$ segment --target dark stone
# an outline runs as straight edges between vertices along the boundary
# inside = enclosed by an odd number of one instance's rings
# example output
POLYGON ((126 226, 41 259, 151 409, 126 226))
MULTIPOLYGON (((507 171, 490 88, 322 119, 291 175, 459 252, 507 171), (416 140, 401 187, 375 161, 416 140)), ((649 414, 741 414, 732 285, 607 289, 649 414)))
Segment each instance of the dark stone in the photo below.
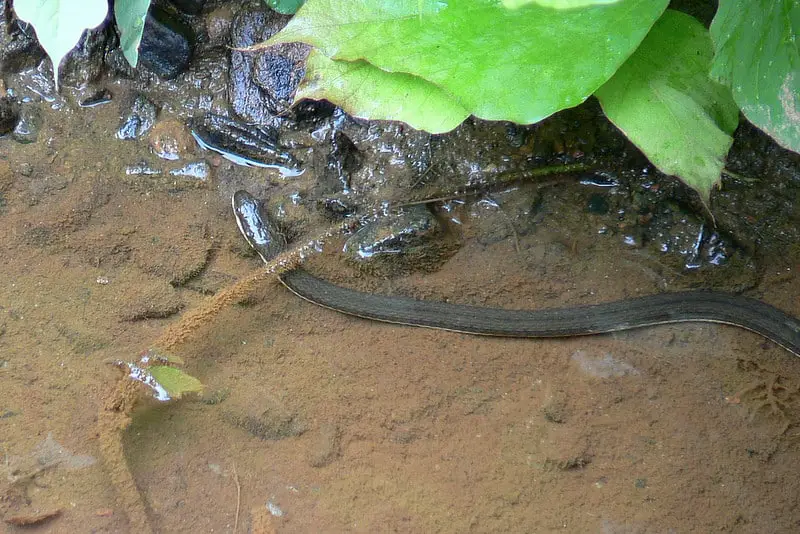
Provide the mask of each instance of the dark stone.
POLYGON ((15 73, 27 68, 34 68, 45 56, 44 50, 39 45, 32 26, 16 19, 7 0, 0 0, 0 74, 15 73))
POLYGON ((245 124, 220 115, 208 114, 199 120, 195 120, 192 129, 192 134, 202 147, 218 152, 231 161, 240 165, 273 168, 277 167, 287 175, 300 174, 300 163, 279 144, 277 132, 273 129, 245 124))
MULTIPOLYGON (((235 114, 247 122, 261 126, 277 126, 281 121, 275 116, 286 107, 282 105, 288 90, 287 84, 278 82, 270 73, 271 68, 283 69, 284 75, 291 76, 291 59, 281 60, 274 51, 268 51, 255 53, 232 50, 230 58, 230 72, 228 94, 232 109, 235 114), (257 65, 259 74, 256 82, 257 65)), ((237 13, 231 27, 231 45, 235 48, 248 47, 267 39, 279 31, 288 22, 289 17, 262 9, 246 8, 237 13)))
POLYGON ((147 68, 163 79, 173 79, 187 68, 193 55, 195 35, 192 29, 177 18, 160 7, 153 5, 148 12, 139 50, 139 61, 147 68))
POLYGON ((325 100, 318 101, 312 100, 303 100, 293 107, 290 112, 295 127, 300 127, 312 131, 316 129, 325 121, 332 117, 338 108, 333 104, 325 100))
POLYGON ((79 102, 80 107, 94 107, 102 105, 111 102, 113 97, 112 93, 107 89, 101 89, 88 96, 79 102))
POLYGON ((266 93, 266 103, 269 109, 273 114, 282 115, 288 111, 292 103, 297 88, 305 73, 305 61, 309 49, 306 45, 294 43, 275 46, 258 54, 257 60, 254 66, 253 80, 266 93))
POLYGON ((227 49, 230 45, 230 41, 231 27, 234 14, 234 10, 229 2, 216 7, 204 16, 205 25, 205 29, 208 39, 207 46, 223 46, 227 49))
POLYGON ((11 136, 18 142, 23 144, 34 143, 38 139, 38 135, 42 122, 38 107, 33 104, 21 106, 19 119, 11 136))
MULTIPOLYGON (((335 122, 341 121, 341 125, 334 127, 348 137, 364 156, 365 165, 351 176, 354 189, 372 188, 370 182, 381 176, 392 176, 391 180, 394 192, 383 191, 389 198, 394 194, 399 198, 409 190, 415 187, 430 166, 432 150, 432 135, 426 132, 413 129, 402 123, 385 121, 366 122, 344 115, 340 118, 334 118, 335 122)), ((460 176, 471 176, 468 170, 460 176)))
POLYGON ((148 99, 142 95, 138 95, 133 102, 128 113, 124 116, 116 137, 123 140, 139 138, 144 134, 151 129, 155 122, 157 111, 156 106, 148 99))
POLYGON ((442 232, 440 223, 432 213, 424 206, 414 206, 405 211, 385 216, 368 223, 347 239, 343 248, 344 255, 364 271, 386 276, 406 273, 415 270, 432 270, 436 268, 454 252, 452 244, 442 239, 436 239, 442 232))
POLYGON ((321 205, 332 218, 343 218, 351 215, 357 211, 356 205, 340 198, 325 198, 321 200, 321 205))
POLYGON ((362 165, 363 158, 355 145, 346 135, 341 132, 334 132, 332 139, 332 150, 328 157, 323 182, 332 179, 337 181, 341 187, 341 191, 346 194, 350 192, 351 180, 352 174, 358 170, 362 165))
POLYGON ((5 97, 0 99, 0 136, 4 136, 12 132, 16 126, 19 119, 19 104, 13 99, 5 97))
POLYGON ((119 78, 136 78, 136 70, 128 62, 121 48, 117 47, 109 51, 105 56, 105 64, 110 77, 119 78))
POLYGON ((37 66, 20 70, 12 76, 8 76, 6 81, 8 88, 14 92, 14 96, 22 102, 33 101, 38 102, 42 100, 51 103, 57 103, 58 97, 53 76, 52 65, 49 59, 45 57, 37 66))
POLYGON ((170 3, 182 12, 188 15, 197 15, 201 13, 203 8, 206 3, 206 0, 171 0, 170 3))
POLYGON ((104 23, 94 29, 85 32, 77 45, 65 58, 59 70, 61 83, 75 87, 82 88, 99 79, 104 73, 104 60, 106 52, 118 45, 118 37, 109 24, 104 23))

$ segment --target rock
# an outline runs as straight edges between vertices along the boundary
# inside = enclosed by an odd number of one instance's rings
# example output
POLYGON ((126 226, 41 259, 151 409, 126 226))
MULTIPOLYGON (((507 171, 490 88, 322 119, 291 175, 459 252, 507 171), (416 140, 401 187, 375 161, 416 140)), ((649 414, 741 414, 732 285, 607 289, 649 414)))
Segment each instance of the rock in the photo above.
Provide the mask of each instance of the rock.
MULTIPOLYGON (((105 73, 105 55, 106 51, 118 45, 118 38, 110 25, 105 23, 96 28, 85 32, 76 47, 71 50, 64 60, 59 71, 61 84, 84 89, 97 80, 105 73)), ((109 14, 106 20, 112 15, 109 14)))
POLYGON ((103 88, 91 93, 79 102, 80 107, 84 107, 89 108, 99 106, 111 102, 113 98, 112 93, 107 89, 103 88))
POLYGON ((739 293, 758 284, 759 275, 755 263, 738 249, 733 240, 709 227, 704 220, 677 203, 668 201, 658 203, 645 213, 639 209, 639 227, 644 250, 659 262, 677 271, 687 272, 691 271, 704 272, 702 279, 690 283, 707 288, 715 288, 739 293))
POLYGON ((38 134, 41 127, 42 121, 38 107, 33 104, 30 104, 21 106, 19 119, 13 131, 12 136, 16 141, 23 144, 27 144, 36 142, 38 138, 38 134))
POLYGON ((194 48, 195 35, 192 29, 181 21, 158 6, 154 5, 149 9, 145 22, 145 26, 139 50, 140 63, 163 79, 170 79, 174 78, 187 69, 192 57, 194 48))
POLYGON ((13 98, 4 97, 0 99, 0 137, 4 136, 12 132, 15 128, 19 119, 19 105, 13 98))
POLYGON ((120 127, 117 132, 116 137, 123 140, 136 139, 140 137, 150 130, 154 125, 157 113, 156 106, 148 99, 142 95, 138 95, 134 100, 132 105, 129 111, 122 121, 120 127))
POLYGON ((53 77, 52 65, 49 59, 43 59, 39 64, 33 67, 23 69, 7 79, 9 92, 12 92, 15 97, 22 102, 39 102, 44 101, 50 103, 54 109, 61 107, 64 102, 57 93, 53 77))
MULTIPOLYGON (((285 85, 270 79, 269 67, 282 65, 285 77, 292 77, 290 64, 274 57, 279 53, 274 51, 257 53, 232 50, 230 58, 229 99, 233 112, 246 122, 262 126, 277 126, 280 122, 276 115, 287 90, 285 85), (260 73, 260 82, 256 82, 256 65, 263 62, 258 68, 260 73), (271 90, 278 90, 277 94, 271 94, 271 90)), ((275 34, 288 22, 289 17, 262 9, 245 8, 236 15, 231 25, 231 46, 238 48, 250 46, 263 41, 275 34)))
POLYGON ((381 194, 391 199, 394 194, 398 198, 407 196, 407 192, 415 187, 431 164, 432 137, 429 133, 413 129, 402 123, 383 121, 367 122, 345 116, 341 120, 340 131, 346 135, 364 155, 365 165, 352 175, 351 179, 354 189, 363 191, 375 188, 375 180, 385 180, 385 176, 391 176, 391 181, 394 191, 384 189, 381 194))
POLYGON ((17 19, 14 15, 9 2, 5 0, 0 0, 0 74, 8 74, 35 67, 45 56, 44 50, 38 44, 32 26, 17 19))
POLYGON ((293 101, 296 90, 305 73, 305 61, 309 51, 309 47, 299 43, 290 43, 274 46, 258 54, 254 67, 253 80, 263 90, 266 97, 266 104, 271 113, 278 115, 282 115, 288 112, 293 101))
POLYGON ((188 179, 198 182, 206 182, 209 178, 211 171, 210 166, 205 161, 189 162, 182 167, 170 170, 169 174, 172 176, 188 179))
POLYGON ((346 135, 341 132, 335 132, 332 138, 332 149, 327 158, 327 162, 321 182, 332 181, 337 181, 341 191, 346 194, 350 193, 351 179, 354 172, 361 168, 363 161, 363 157, 355 145, 346 135))
POLYGON ((441 229, 439 221, 423 206, 414 206, 398 214, 391 214, 367 224, 346 240, 343 250, 345 256, 363 270, 388 275, 394 275, 421 269, 434 270, 455 251, 453 245, 441 239, 432 239, 439 236, 441 229))
POLYGON ((206 32, 208 36, 209 42, 212 46, 225 46, 229 45, 230 41, 231 26, 233 17, 233 12, 229 4, 223 4, 207 14, 205 18, 206 32))
POLYGON ((170 3, 176 7, 180 11, 188 15, 197 15, 201 13, 203 8, 206 3, 206 0, 171 0, 170 3))
POLYGON ((192 129, 192 135, 202 148, 212 150, 219 153, 229 160, 239 165, 272 168, 276 168, 285 176, 295 176, 302 173, 299 162, 279 144, 276 130, 266 127, 259 127, 241 123, 224 116, 212 114, 207 114, 199 120, 195 120, 192 129))
POLYGON ((184 157, 191 152, 195 145, 190 133, 182 121, 175 119, 168 119, 157 122, 153 127, 148 136, 148 143, 152 152, 160 158, 172 161, 184 157))

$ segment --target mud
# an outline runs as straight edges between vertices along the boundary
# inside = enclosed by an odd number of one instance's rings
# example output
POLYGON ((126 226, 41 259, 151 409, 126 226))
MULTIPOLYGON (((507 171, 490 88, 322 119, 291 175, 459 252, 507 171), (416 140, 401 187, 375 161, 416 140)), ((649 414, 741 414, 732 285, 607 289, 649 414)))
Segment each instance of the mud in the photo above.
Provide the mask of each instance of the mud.
MULTIPOLYGON (((131 524, 145 523, 166 532, 332 532, 662 532, 666 531, 793 532, 800 526, 796 469, 800 456, 800 359, 751 333, 720 325, 672 325, 612 335, 556 340, 495 339, 369 322, 312 306, 271 281, 239 235, 230 210, 230 193, 243 186, 292 210, 291 195, 315 190, 313 172, 288 180, 269 170, 238 168, 196 148, 186 157, 207 160, 212 175, 203 182, 125 173, 126 167, 150 158, 146 140, 122 142, 113 138, 122 111, 115 104, 45 115, 38 143, 24 145, 0 138, 0 446, 4 455, 0 510, 4 520, 60 512, 29 532, 131 532, 131 524), (207 394, 160 404, 108 362, 133 360, 160 340, 186 361, 186 370, 206 384, 207 394), (98 434, 98 419, 125 409, 105 405, 118 383, 138 404, 119 448, 98 434), (122 458, 131 471, 98 462, 73 467, 43 464, 36 452, 50 439, 79 458, 122 458), (253 283, 207 316, 187 335, 175 334, 177 326, 243 279, 253 283), (143 502, 144 517, 130 514, 143 502)), ((686 270, 680 253, 665 259, 639 240, 647 213, 677 182, 652 179, 660 188, 627 182, 611 192, 566 176, 543 185, 519 184, 442 207, 436 213, 462 245, 437 271, 391 277, 366 275, 341 257, 342 241, 334 241, 306 267, 330 280, 366 290, 490 306, 525 308, 597 302, 690 286, 741 290, 800 316, 797 244, 741 247, 727 235, 730 261, 686 270)), ((766 174, 759 185, 734 184, 722 194, 744 210, 746 188, 759 188, 759 210, 770 194, 796 195, 797 184, 788 180, 781 190, 766 174)), ((448 141, 454 163, 479 135, 509 144, 504 127, 468 125, 448 141)), ((669 227, 675 236, 707 224, 680 190, 669 227)), ((360 183, 366 197, 397 199, 405 189, 392 187, 390 163, 381 187, 360 183)), ((292 228, 307 239, 331 223, 313 209, 292 228)), ((744 229, 751 214, 719 212, 744 229)), ((110 416, 106 424, 125 426, 127 418, 110 416)), ((425 180, 448 174, 442 163, 425 180)), ((796 219, 781 223, 796 231, 796 219)))

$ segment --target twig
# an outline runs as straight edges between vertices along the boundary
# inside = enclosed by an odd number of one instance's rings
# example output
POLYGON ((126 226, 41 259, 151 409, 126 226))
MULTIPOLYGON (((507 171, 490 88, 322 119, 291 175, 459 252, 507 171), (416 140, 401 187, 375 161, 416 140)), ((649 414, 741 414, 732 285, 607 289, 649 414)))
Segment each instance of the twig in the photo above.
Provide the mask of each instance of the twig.
MULTIPOLYGON (((528 179, 545 177, 560 174, 568 174, 593 170, 597 167, 581 163, 555 165, 520 171, 510 171, 502 173, 492 180, 484 183, 475 184, 444 195, 417 200, 389 204, 389 209, 398 209, 420 205, 447 201, 478 193, 484 190, 528 179)), ((542 186, 550 183, 540 182, 536 185, 542 186)))
MULTIPOLYGON (((98 431, 101 453, 107 473, 117 493, 118 502, 127 514, 131 530, 143 534, 153 531, 148 515, 146 504, 136 485, 124 452, 123 433, 131 421, 131 414, 141 392, 139 383, 124 374, 109 392, 104 400, 98 419, 98 431)), ((186 340, 203 327, 209 324, 224 307, 243 299, 262 282, 297 267, 310 255, 316 252, 324 241, 356 227, 361 222, 354 219, 332 227, 312 240, 276 257, 265 266, 210 298, 196 309, 189 312, 166 330, 152 346, 162 350, 171 350, 186 340)))
POLYGON ((235 461, 233 464, 233 474, 237 492, 237 497, 235 515, 235 519, 233 532, 236 534, 238 528, 238 524, 240 512, 241 496, 241 487, 237 471, 235 461))

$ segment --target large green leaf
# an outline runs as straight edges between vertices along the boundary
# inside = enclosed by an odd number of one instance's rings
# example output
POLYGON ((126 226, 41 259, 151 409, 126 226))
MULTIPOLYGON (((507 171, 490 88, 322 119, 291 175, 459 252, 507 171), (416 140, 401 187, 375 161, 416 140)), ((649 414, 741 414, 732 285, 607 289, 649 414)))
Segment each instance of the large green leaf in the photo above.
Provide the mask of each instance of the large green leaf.
POLYGON ((437 86, 410 74, 385 72, 364 61, 350 62, 330 59, 314 49, 307 58, 305 76, 296 94, 295 101, 305 98, 326 99, 338 105, 355 117, 403 121, 415 128, 434 133, 442 133, 453 129, 469 116, 469 112, 461 106, 449 95, 437 86))
POLYGON ((800 31, 800 3, 796 0, 720 0, 719 8, 709 30, 717 52, 711 70, 712 77, 731 87, 735 101, 748 119, 785 147, 800 153, 800 43, 797 38, 800 31))
POLYGON ((145 20, 151 0, 116 0, 114 7, 115 17, 120 34, 120 46, 126 58, 132 67, 136 67, 138 63, 138 50, 144 28, 145 20))
POLYGON ((616 3, 621 0, 503 0, 503 5, 508 8, 514 9, 533 3, 546 7, 557 9, 570 9, 592 5, 599 5, 616 3))
POLYGON ((707 199, 711 188, 719 179, 726 155, 732 143, 730 135, 738 124, 738 110, 727 88, 711 80, 707 75, 713 55, 711 40, 706 29, 693 17, 669 9, 656 24, 636 52, 596 94, 607 116, 662 172, 680 177, 707 199))
POLYGON ((438 85, 473 115, 486 119, 533 123, 559 110, 579 104, 608 79, 635 49, 666 6, 668 0, 622 0, 616 4, 569 10, 555 10, 532 5, 510 11, 494 0, 309 0, 283 30, 263 45, 299 41, 316 47, 329 57, 349 61, 364 60, 386 71, 409 73, 438 85))
POLYGON ((62 60, 71 49, 77 44, 84 30, 94 28, 103 22, 108 12, 107 0, 82 0, 79 6, 71 0, 15 0, 13 7, 18 17, 22 20, 30 23, 34 28, 40 43, 51 59, 53 65, 55 85, 58 89, 59 67, 62 60))

